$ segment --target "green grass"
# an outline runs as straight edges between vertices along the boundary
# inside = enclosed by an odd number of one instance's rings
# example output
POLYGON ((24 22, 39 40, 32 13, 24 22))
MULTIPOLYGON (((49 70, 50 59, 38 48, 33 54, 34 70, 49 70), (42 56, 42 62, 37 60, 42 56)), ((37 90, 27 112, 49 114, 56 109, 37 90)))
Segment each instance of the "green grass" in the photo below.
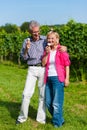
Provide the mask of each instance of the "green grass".
MULTIPOLYGON (((29 111, 29 115, 28 120, 24 123, 20 125, 15 125, 15 122, 19 114, 20 110, 21 101, 22 97, 22 93, 26 79, 27 69, 19 68, 16 66, 12 65, 12 66, 0 64, 0 130, 55 130, 56 128, 54 128, 51 123, 51 117, 49 113, 47 111, 47 123, 44 125, 37 122, 35 121, 36 117, 38 102, 38 93, 37 84, 36 87, 35 92, 31 100, 29 111)), ((65 88, 65 94, 64 109, 64 113, 65 123, 61 128, 57 128, 58 129, 63 130, 87 130, 87 83, 83 83, 80 82, 76 83, 70 83, 70 86, 67 88, 65 88)))

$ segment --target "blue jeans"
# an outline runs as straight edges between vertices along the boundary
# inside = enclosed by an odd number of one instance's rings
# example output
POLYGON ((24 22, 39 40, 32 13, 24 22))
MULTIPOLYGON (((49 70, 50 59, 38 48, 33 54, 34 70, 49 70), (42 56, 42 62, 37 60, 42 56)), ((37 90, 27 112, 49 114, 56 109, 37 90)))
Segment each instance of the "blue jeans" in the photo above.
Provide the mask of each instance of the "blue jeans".
POLYGON ((64 83, 59 81, 57 76, 51 76, 47 78, 47 81, 45 90, 46 100, 45 98, 46 102, 46 105, 48 109, 49 113, 50 112, 52 116, 52 122, 54 126, 59 126, 57 127, 62 126, 63 122, 64 122, 63 115, 63 108, 64 94, 64 83))

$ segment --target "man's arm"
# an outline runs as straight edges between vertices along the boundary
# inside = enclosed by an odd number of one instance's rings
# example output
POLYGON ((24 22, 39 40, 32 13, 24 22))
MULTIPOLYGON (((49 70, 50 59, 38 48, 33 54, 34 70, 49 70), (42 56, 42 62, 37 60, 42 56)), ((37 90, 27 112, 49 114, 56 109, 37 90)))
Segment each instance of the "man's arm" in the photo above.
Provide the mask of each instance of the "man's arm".
POLYGON ((25 40, 24 40, 20 54, 20 57, 25 61, 29 58, 28 54, 28 50, 30 47, 30 41, 27 40, 29 39, 25 40))

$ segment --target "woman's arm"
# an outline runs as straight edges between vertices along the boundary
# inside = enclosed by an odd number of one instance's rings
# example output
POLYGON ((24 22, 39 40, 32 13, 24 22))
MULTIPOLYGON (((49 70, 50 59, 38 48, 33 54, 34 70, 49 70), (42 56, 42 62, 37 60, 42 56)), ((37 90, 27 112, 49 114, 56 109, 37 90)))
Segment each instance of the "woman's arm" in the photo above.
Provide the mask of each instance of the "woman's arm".
POLYGON ((42 59, 42 66, 45 66, 47 62, 48 56, 48 54, 45 54, 42 59))
POLYGON ((69 66, 66 66, 65 70, 66 72, 65 85, 66 86, 70 85, 69 84, 69 70, 70 72, 69 66))
POLYGON ((49 51, 50 53, 51 48, 48 46, 46 46, 44 56, 43 54, 42 62, 42 66, 45 66, 47 62, 49 51))

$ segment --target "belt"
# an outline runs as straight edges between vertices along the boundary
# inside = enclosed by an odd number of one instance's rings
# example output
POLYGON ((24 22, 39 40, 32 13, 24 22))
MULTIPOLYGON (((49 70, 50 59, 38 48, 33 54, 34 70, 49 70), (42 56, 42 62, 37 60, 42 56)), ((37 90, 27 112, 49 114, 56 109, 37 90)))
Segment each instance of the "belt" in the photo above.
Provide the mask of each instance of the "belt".
POLYGON ((40 63, 37 64, 31 65, 27 65, 30 66, 37 66, 38 67, 43 65, 40 63))

